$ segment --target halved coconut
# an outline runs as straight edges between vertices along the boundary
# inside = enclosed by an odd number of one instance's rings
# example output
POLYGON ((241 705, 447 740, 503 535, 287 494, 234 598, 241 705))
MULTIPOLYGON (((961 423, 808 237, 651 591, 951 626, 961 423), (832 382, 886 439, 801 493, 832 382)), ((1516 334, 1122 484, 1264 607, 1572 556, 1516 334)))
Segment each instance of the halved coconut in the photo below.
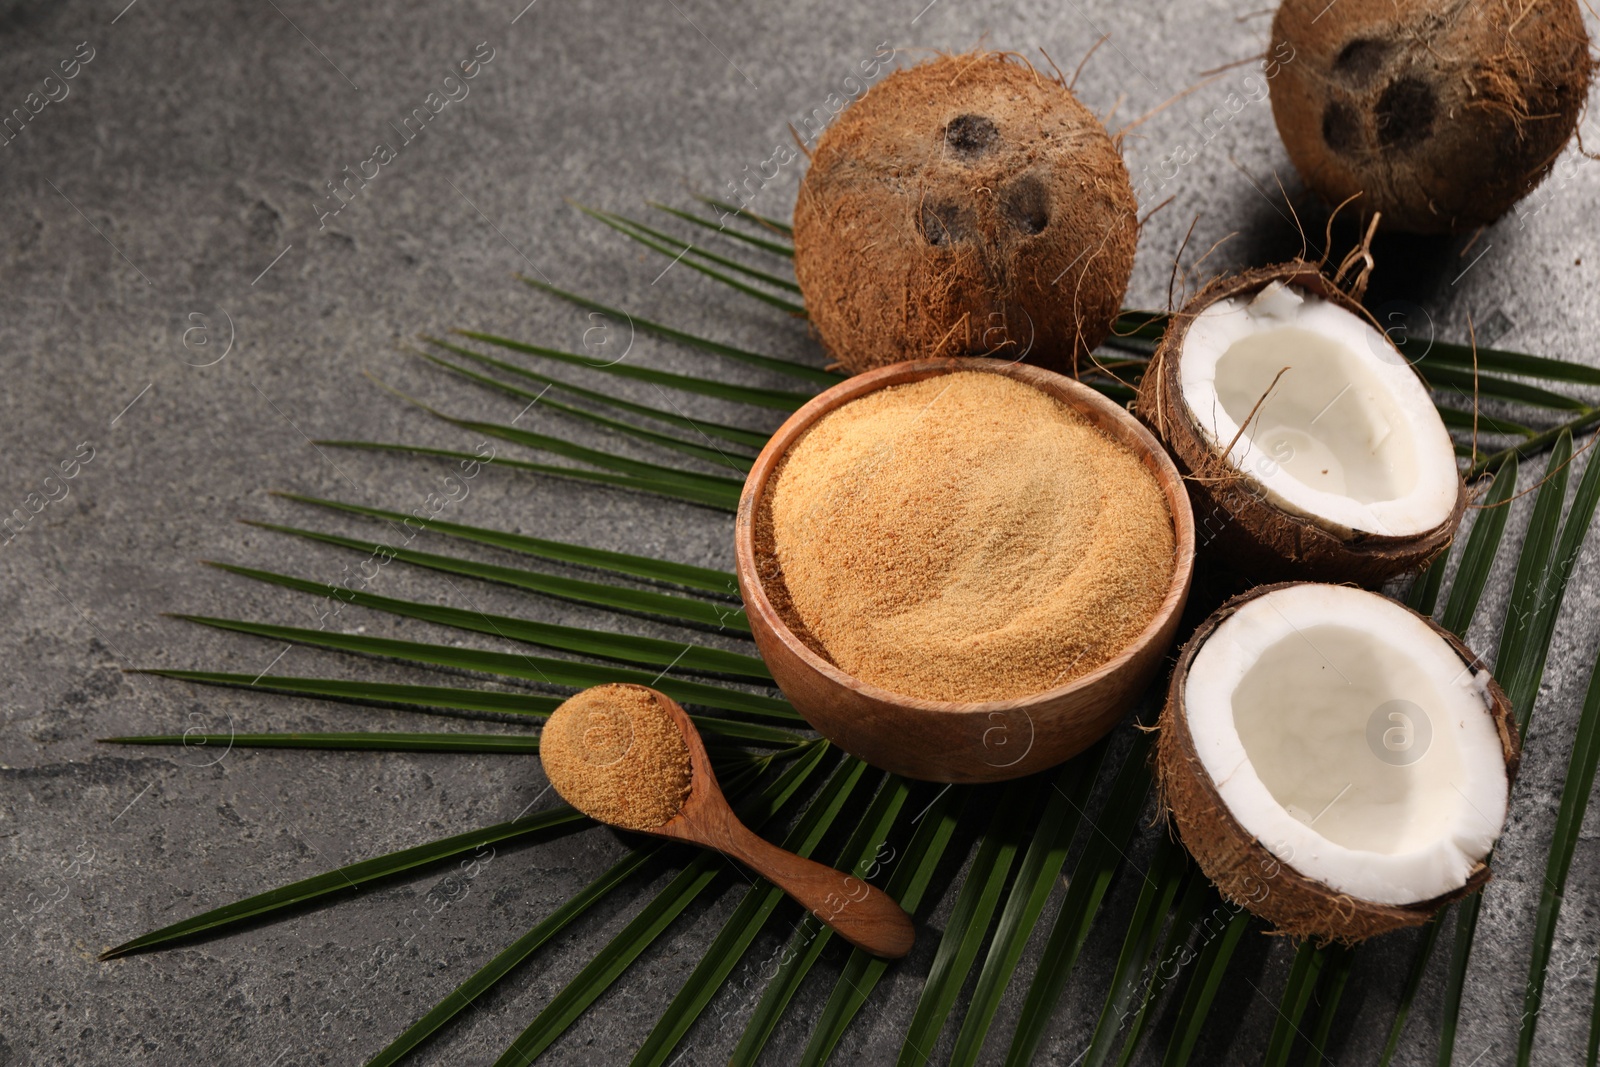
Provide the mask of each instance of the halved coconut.
POLYGON ((1191 487, 1199 548, 1209 545, 1251 581, 1293 578, 1356 582, 1370 587, 1424 564, 1450 543, 1467 502, 1452 443, 1422 380, 1355 303, 1308 262, 1294 262, 1212 282, 1174 317, 1141 385, 1136 408, 1169 447, 1191 487))
POLYGON ((1258 588, 1225 604, 1198 629, 1180 655, 1161 722, 1156 764, 1162 795, 1186 847, 1225 896, 1293 936, 1349 942, 1424 922, 1445 904, 1480 888, 1491 876, 1485 860, 1502 829, 1520 750, 1508 700, 1478 659, 1451 634, 1392 599, 1346 586, 1294 583, 1258 588))

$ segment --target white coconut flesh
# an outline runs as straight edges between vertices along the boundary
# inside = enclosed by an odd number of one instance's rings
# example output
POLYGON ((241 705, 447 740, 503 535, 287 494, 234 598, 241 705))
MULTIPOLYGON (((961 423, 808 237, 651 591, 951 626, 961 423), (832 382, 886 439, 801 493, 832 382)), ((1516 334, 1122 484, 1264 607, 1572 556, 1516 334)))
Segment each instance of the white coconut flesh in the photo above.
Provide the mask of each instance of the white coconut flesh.
POLYGON ((1217 451, 1233 443, 1227 462, 1259 484, 1272 502, 1289 512, 1317 519, 1333 529, 1407 537, 1439 527, 1452 513, 1459 493, 1453 444, 1424 386, 1389 341, 1364 318, 1303 290, 1274 281, 1254 295, 1221 299, 1202 311, 1189 327, 1182 346, 1180 377, 1183 403, 1217 451))
POLYGON ((1508 779, 1501 742, 1491 714, 1487 672, 1473 672, 1440 636, 1414 615, 1384 597, 1348 587, 1306 584, 1273 591, 1248 602, 1216 628, 1192 660, 1183 693, 1187 722, 1200 760, 1233 818, 1271 853, 1308 877, 1360 900, 1395 905, 1425 901, 1462 887, 1501 833, 1507 810, 1508 779))

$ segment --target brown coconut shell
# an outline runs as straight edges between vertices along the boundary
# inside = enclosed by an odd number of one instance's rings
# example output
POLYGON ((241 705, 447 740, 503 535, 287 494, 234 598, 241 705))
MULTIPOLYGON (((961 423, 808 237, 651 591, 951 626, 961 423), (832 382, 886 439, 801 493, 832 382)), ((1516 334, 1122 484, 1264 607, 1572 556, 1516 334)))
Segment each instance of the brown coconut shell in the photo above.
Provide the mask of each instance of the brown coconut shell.
POLYGON ((1287 152, 1306 184, 1335 206, 1358 193, 1357 210, 1381 213, 1384 227, 1415 233, 1463 232, 1494 222, 1542 181, 1574 131, 1587 96, 1594 65, 1578 0, 1535 0, 1529 3, 1471 0, 1283 0, 1274 20, 1271 56, 1281 57, 1269 89, 1274 115, 1287 152))
POLYGON ((795 270, 814 330, 833 358, 851 373, 903 361, 936 357, 987 356, 1027 360, 1069 374, 1106 335, 1117 313, 1131 273, 1138 227, 1135 200, 1123 161, 1106 129, 1063 83, 1002 52, 945 55, 892 74, 847 108, 819 139, 800 189, 794 216, 795 270))
POLYGON ((1272 501, 1257 479, 1227 462, 1220 447, 1209 441, 1182 397, 1178 367, 1189 326, 1197 316, 1218 300, 1250 295, 1279 280, 1367 318, 1361 306, 1308 261, 1292 261, 1213 280, 1171 319, 1141 384, 1133 409, 1165 443, 1188 484, 1195 513, 1197 550, 1221 561, 1252 583, 1290 579, 1354 583, 1375 589, 1392 577, 1419 569, 1449 546, 1466 508, 1466 488, 1459 478, 1456 504, 1448 518, 1432 529, 1414 536, 1395 537, 1345 529, 1283 508, 1272 501))
MULTIPOLYGON (((1274 925, 1278 933, 1325 942, 1354 943, 1376 935, 1424 923, 1446 905, 1483 888, 1493 875, 1487 864, 1480 863, 1460 889, 1426 901, 1400 906, 1379 904, 1354 898, 1307 876, 1277 857, 1243 828, 1221 799, 1216 784, 1200 759, 1188 723, 1184 694, 1192 660, 1219 626, 1246 603, 1268 593, 1302 583, 1283 583, 1256 588, 1232 599, 1210 616, 1184 644, 1174 669, 1166 703, 1160 721, 1154 762, 1161 803, 1184 845, 1224 897, 1274 925)), ((1492 703, 1491 713, 1501 740, 1509 781, 1514 781, 1520 762, 1520 741, 1509 700, 1491 676, 1487 687, 1492 703)), ((1487 669, 1480 659, 1455 636, 1424 615, 1418 615, 1475 672, 1487 669)))

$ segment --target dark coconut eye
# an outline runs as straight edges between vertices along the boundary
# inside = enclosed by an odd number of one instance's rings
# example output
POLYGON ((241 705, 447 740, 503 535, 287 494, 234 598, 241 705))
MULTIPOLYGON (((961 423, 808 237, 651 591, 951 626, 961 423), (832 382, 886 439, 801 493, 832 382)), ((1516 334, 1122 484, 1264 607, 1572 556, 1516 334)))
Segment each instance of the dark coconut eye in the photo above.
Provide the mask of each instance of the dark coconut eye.
POLYGON ((1436 109, 1435 95, 1429 85, 1421 79, 1413 76, 1403 76, 1390 84, 1381 95, 1375 109, 1376 125, 1378 140, 1385 147, 1406 147, 1426 139, 1432 132, 1436 109))
POLYGON ((1034 176, 1025 176, 1014 183, 1002 194, 1001 209, 1007 220, 1018 230, 1027 235, 1034 235, 1043 231, 1049 223, 1048 194, 1044 183, 1034 176))
POLYGON ((965 114, 952 119, 945 129, 945 142, 955 156, 965 159, 971 159, 987 153, 998 140, 998 131, 993 121, 981 115, 965 114))
POLYGON ((953 203, 930 203, 923 206, 920 217, 920 229, 925 240, 932 246, 942 247, 971 239, 977 235, 976 219, 970 207, 953 203))
POLYGON ((1384 41, 1367 38, 1357 38, 1346 44, 1333 63, 1333 71, 1351 85, 1358 88, 1370 84, 1381 70, 1390 52, 1390 45, 1384 41))
POLYGON ((1354 109, 1341 100, 1328 103, 1323 115, 1322 135, 1327 146, 1333 151, 1347 154, 1356 151, 1360 146, 1361 139, 1360 120, 1354 109))

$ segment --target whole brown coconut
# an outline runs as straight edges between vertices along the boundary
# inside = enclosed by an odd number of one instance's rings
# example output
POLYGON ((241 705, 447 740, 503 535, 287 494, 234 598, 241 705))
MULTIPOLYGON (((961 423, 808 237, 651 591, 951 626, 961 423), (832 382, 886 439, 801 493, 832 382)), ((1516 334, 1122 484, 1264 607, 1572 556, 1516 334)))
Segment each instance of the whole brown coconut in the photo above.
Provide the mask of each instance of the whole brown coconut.
POLYGON ((811 321, 832 357, 851 373, 910 359, 978 355, 1022 359, 1069 372, 1109 331, 1131 274, 1137 230, 1135 201, 1123 162, 1108 132, 1062 83, 1000 52, 943 56, 892 74, 849 107, 820 138, 798 196, 794 219, 795 268, 811 321))
MULTIPOLYGON (((1195 656, 1218 627, 1248 602, 1296 583, 1258 587, 1231 600, 1206 620, 1185 644, 1176 662, 1160 724, 1154 763, 1160 800, 1187 850, 1224 897, 1275 925, 1279 934, 1347 944, 1426 922, 1446 905, 1481 889, 1493 876, 1489 866, 1480 863, 1460 889, 1426 901, 1398 906, 1355 900, 1304 874, 1278 858, 1244 829, 1221 800, 1216 784, 1201 762, 1185 709, 1185 687, 1195 656)), ((1508 777, 1514 779, 1520 762, 1520 744, 1510 703, 1498 684, 1488 678, 1484 690, 1503 751, 1508 777)), ((1419 615, 1460 657, 1465 668, 1475 673, 1488 669, 1456 636, 1419 615)))
MULTIPOLYGON (((1464 513, 1467 500, 1465 484, 1455 476, 1455 505, 1443 522, 1420 534, 1399 537, 1348 529, 1285 508, 1248 471, 1235 468, 1208 438, 1185 401, 1181 380, 1181 361, 1191 325, 1201 313, 1221 300, 1252 296, 1278 281, 1364 317, 1360 305, 1323 274, 1317 263, 1294 261, 1215 279, 1173 316, 1140 385, 1133 409, 1167 447, 1189 487, 1197 524, 1197 546, 1251 582, 1298 580, 1353 583, 1374 589, 1393 577, 1420 569, 1449 545, 1464 513)), ((1397 353, 1392 362, 1404 365, 1397 353)))
POLYGON ((1573 132, 1587 95, 1593 66, 1578 0, 1324 0, 1283 0, 1273 23, 1273 55, 1288 55, 1270 86, 1273 113, 1288 154, 1307 185, 1334 205, 1360 193, 1359 211, 1381 212, 1385 227, 1415 233, 1460 232, 1493 222, 1542 181, 1573 132))

